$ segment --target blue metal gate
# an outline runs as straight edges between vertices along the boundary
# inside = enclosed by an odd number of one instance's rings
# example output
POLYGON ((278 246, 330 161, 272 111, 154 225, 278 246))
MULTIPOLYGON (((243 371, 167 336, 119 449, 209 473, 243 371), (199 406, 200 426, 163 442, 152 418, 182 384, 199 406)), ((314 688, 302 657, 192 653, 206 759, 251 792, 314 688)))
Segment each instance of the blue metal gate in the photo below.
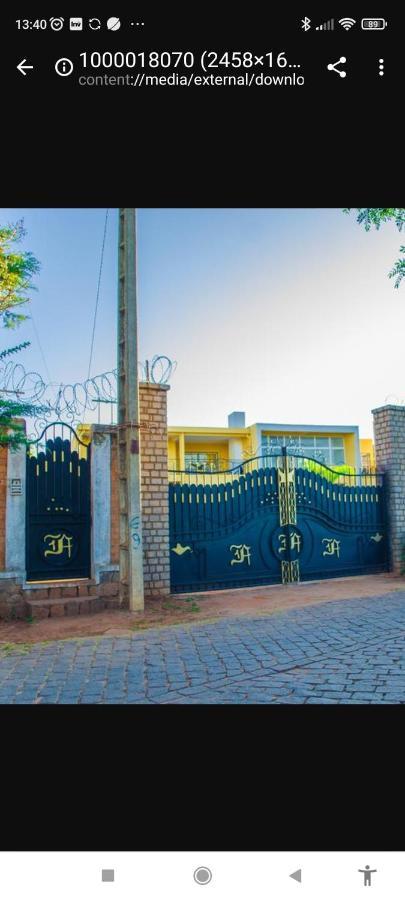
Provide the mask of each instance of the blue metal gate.
POLYGON ((174 480, 169 484, 171 591, 178 592, 219 589, 357 575, 381 571, 387 568, 387 548, 383 475, 333 470, 312 459, 283 452, 279 457, 261 457, 247 461, 231 471, 193 474, 183 472, 171 473, 174 480))
POLYGON ((30 443, 27 450, 27 467, 26 564, 28 581, 42 581, 90 577, 90 445, 83 443, 72 428, 65 423, 55 422, 46 427, 38 440, 30 443))

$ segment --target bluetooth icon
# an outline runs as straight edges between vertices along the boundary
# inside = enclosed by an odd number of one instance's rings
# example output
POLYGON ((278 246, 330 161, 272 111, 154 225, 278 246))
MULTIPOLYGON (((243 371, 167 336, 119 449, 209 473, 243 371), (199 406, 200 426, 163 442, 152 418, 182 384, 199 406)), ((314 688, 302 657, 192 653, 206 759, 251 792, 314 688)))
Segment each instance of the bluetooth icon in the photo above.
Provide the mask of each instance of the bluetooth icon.
POLYGON ((301 20, 302 24, 302 26, 301 26, 304 31, 308 31, 309 30, 311 26, 310 24, 311 20, 307 17, 305 17, 305 18, 301 20))

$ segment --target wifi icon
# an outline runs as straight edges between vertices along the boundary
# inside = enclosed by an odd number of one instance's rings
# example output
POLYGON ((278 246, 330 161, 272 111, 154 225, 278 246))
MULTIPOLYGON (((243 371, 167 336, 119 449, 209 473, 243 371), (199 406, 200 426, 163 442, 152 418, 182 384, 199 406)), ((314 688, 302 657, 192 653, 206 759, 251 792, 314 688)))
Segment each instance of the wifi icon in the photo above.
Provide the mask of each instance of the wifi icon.
POLYGON ((339 24, 346 30, 352 29, 351 28, 356 24, 356 20, 353 19, 353 18, 346 17, 348 18, 343 18, 339 20, 339 24))

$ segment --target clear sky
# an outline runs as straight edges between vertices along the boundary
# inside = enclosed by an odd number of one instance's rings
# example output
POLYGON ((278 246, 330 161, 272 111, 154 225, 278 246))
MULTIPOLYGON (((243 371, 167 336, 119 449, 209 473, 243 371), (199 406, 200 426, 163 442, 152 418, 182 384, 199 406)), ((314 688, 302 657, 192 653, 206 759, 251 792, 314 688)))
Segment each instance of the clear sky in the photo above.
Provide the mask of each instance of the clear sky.
MULTIPOLYGON (((138 214, 138 284, 140 359, 163 353, 177 362, 168 398, 170 424, 223 426, 230 411, 245 410, 248 422, 359 425, 361 436, 372 436, 371 408, 384 404, 388 395, 402 402, 405 396, 404 354, 405 316, 405 286, 396 291, 388 275, 404 240, 393 224, 368 233, 339 209, 139 209, 138 214)), ((31 308, 52 382, 84 381, 87 375, 105 209, 2 209, 0 215, 2 225, 23 218, 28 233, 22 246, 32 251, 42 263, 31 308)), ((109 216, 92 371, 92 376, 116 366, 117 239, 118 210, 112 209, 109 216)), ((18 330, 18 341, 32 340, 31 347, 18 356, 20 362, 48 377, 31 321, 18 330)), ((10 336, 3 333, 2 346, 10 346, 10 336)))

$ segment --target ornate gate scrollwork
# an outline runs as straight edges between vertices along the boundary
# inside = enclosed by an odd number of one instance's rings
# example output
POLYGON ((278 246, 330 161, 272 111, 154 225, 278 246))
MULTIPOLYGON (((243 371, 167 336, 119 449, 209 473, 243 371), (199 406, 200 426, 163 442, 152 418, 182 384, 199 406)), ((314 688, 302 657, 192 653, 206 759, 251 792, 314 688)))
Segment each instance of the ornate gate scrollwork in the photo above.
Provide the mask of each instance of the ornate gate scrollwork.
POLYGON ((278 473, 279 513, 280 526, 284 529, 279 537, 284 539, 278 552, 285 552, 285 556, 281 560, 281 575, 282 584, 300 581, 300 571, 298 555, 301 550, 302 536, 290 528, 297 523, 297 508, 294 460, 287 455, 286 447, 282 447, 282 456, 277 467, 278 473))

